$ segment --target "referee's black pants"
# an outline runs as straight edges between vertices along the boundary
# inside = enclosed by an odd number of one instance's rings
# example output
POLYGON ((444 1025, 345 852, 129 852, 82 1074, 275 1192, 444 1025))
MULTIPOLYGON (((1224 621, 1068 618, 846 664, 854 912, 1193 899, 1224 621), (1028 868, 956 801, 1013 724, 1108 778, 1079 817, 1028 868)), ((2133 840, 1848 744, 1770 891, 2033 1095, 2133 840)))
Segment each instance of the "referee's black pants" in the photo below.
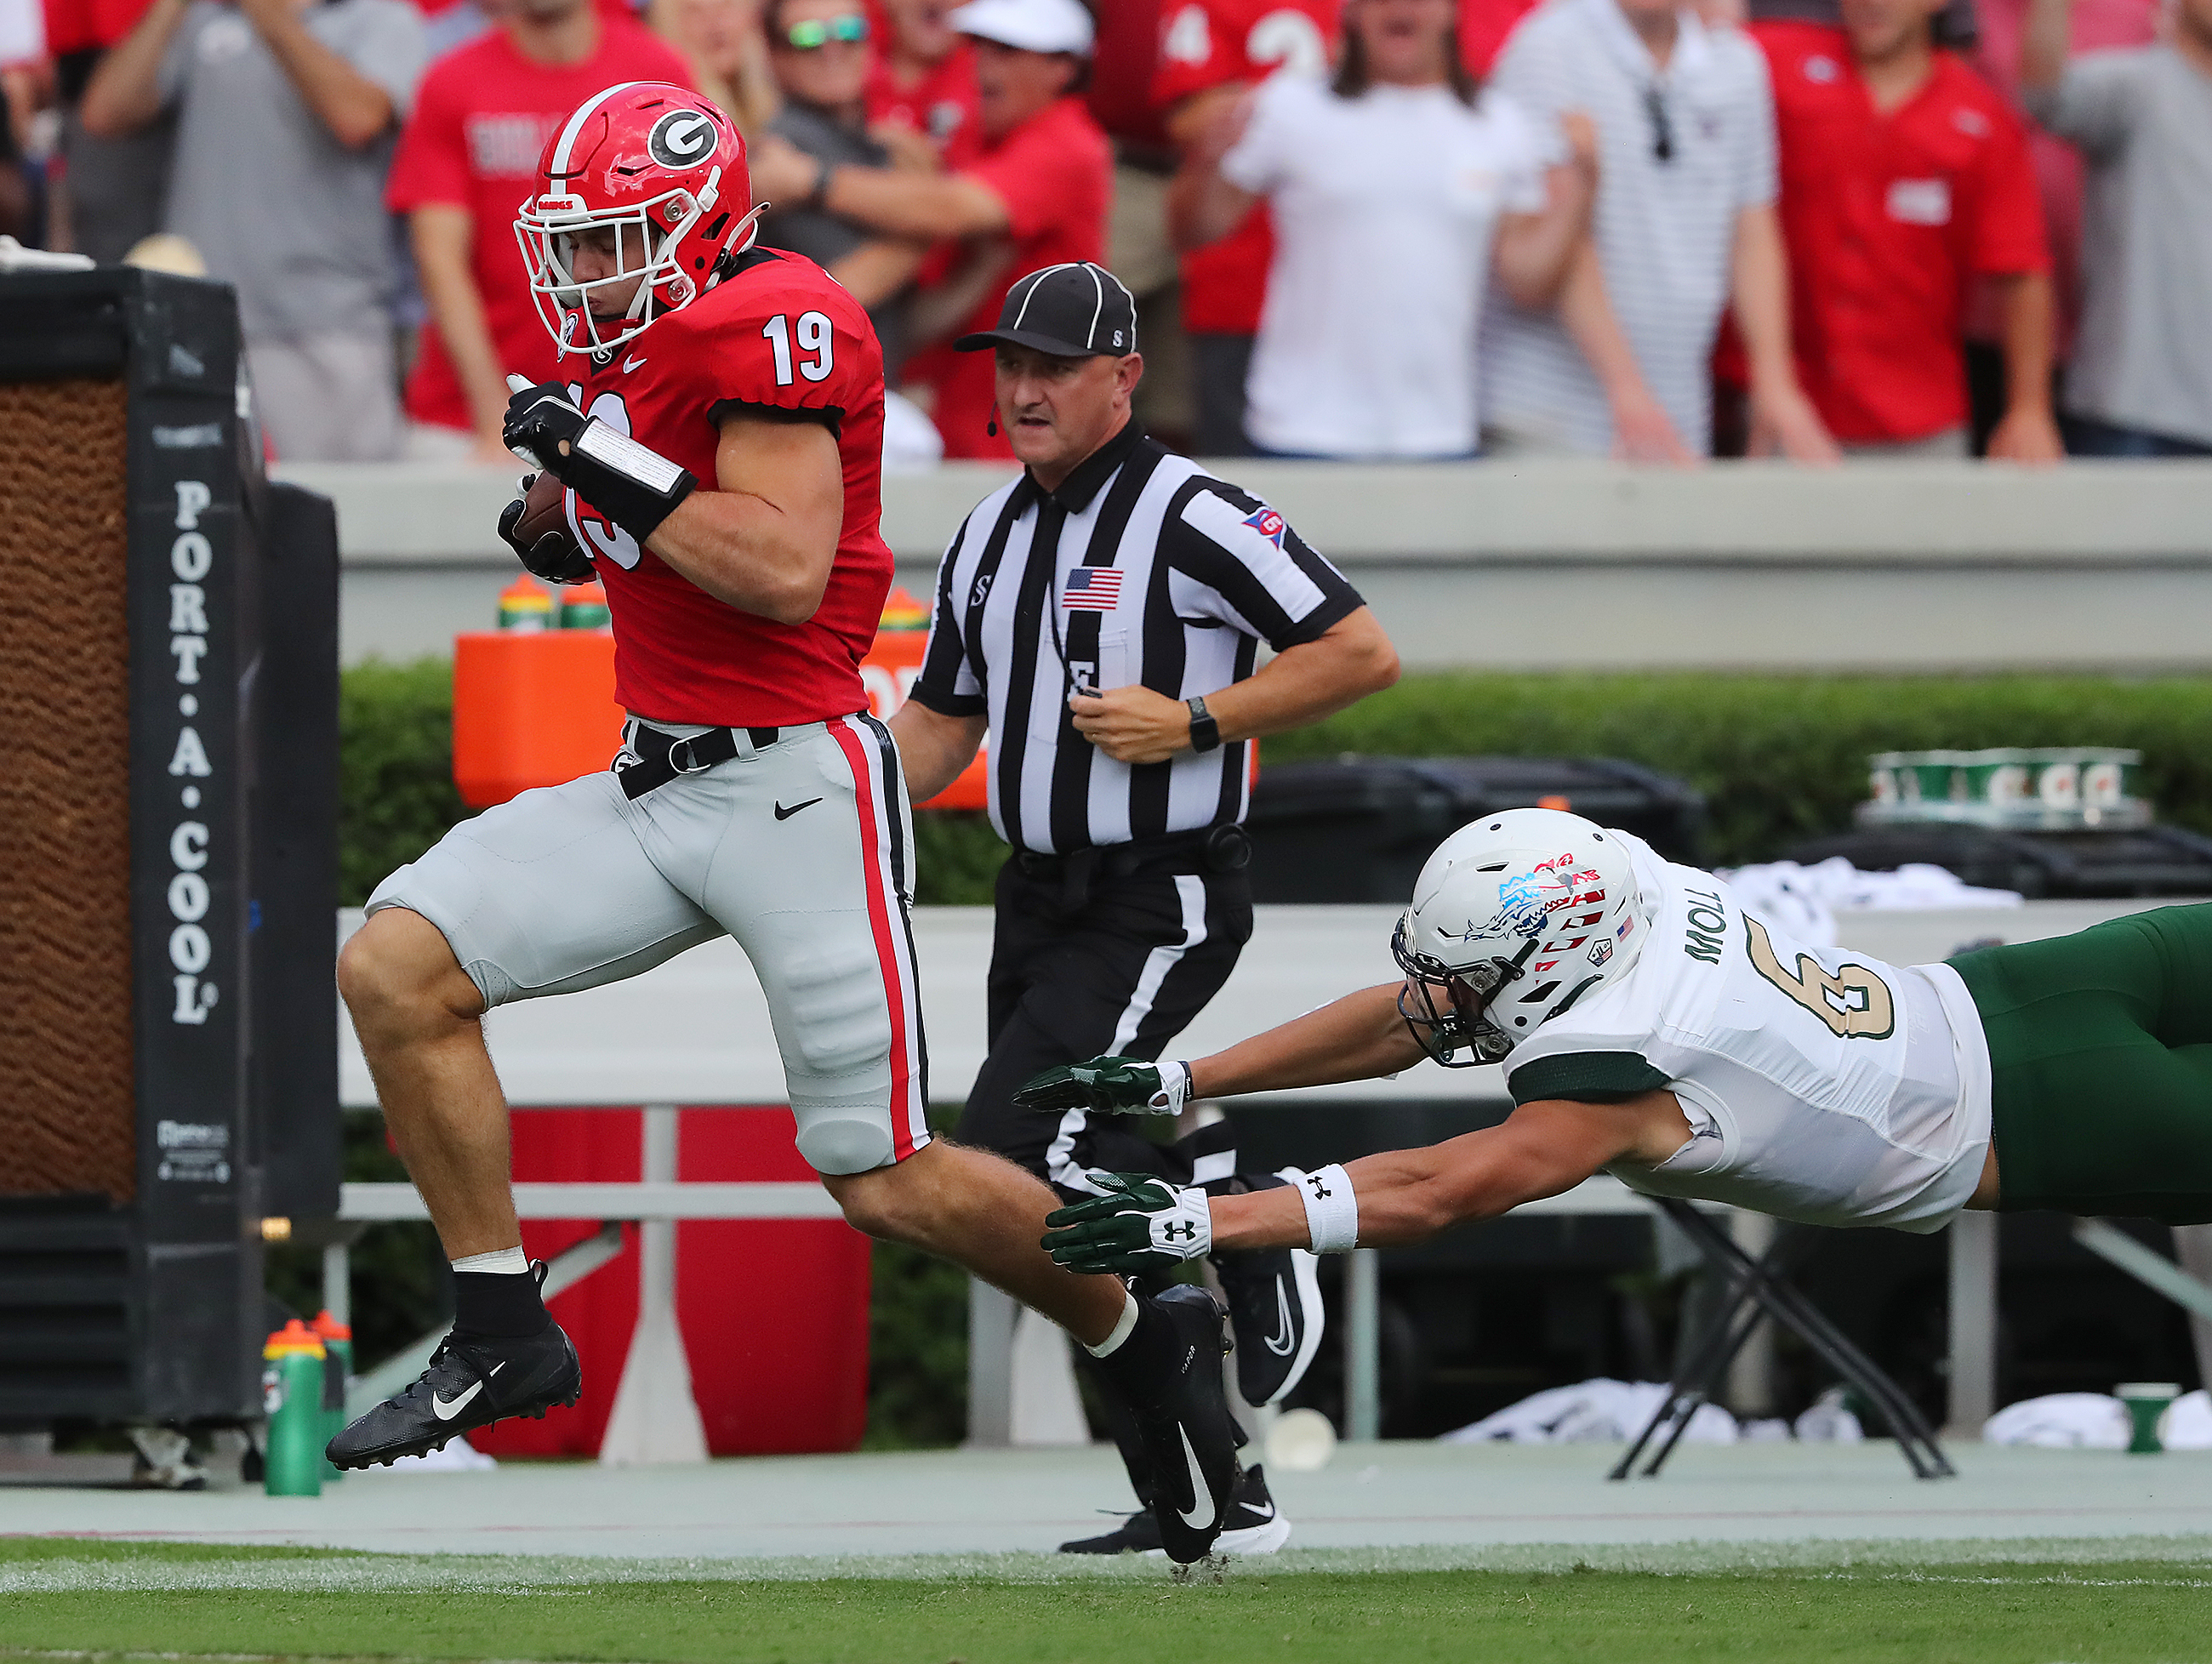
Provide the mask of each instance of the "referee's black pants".
POLYGON ((1202 865, 1196 859, 1149 865, 1120 875, 1093 858, 1112 851, 1047 859, 1014 854, 997 877, 994 948, 988 991, 988 1051, 954 1135, 960 1142, 995 1151, 1066 1192, 1083 1192, 1085 1168, 1147 1172, 1183 1185, 1193 1181, 1188 1152, 1152 1143, 1128 1117, 1046 1114, 1017 1107, 1012 1094, 1040 1070, 1109 1053, 1154 1060, 1224 984, 1252 931, 1252 906, 1247 871, 1175 871, 1202 865))
MULTIPOLYGON (((1157 1145, 1138 1130, 1146 1118, 1043 1114, 1016 1106, 1012 1094, 1040 1070, 1109 1053, 1154 1059, 1224 984, 1253 929, 1250 885, 1246 870, 1209 871, 1203 858, 1165 861, 1118 873, 1110 865, 1137 853, 1121 849, 1048 859, 1016 853, 999 872, 987 1012, 988 1049, 953 1136, 961 1142, 993 1150, 1034 1172, 1070 1198, 1085 1191, 1084 1169, 1146 1172, 1182 1186, 1194 1182, 1199 1153, 1227 1143, 1226 1123, 1173 1145, 1157 1145)), ((1155 1490, 1150 1463, 1126 1407, 1088 1352, 1073 1352, 1122 1458, 1139 1506, 1151 1507, 1155 1490)), ((1226 1174, 1234 1155, 1224 1147, 1212 1155, 1226 1174)))

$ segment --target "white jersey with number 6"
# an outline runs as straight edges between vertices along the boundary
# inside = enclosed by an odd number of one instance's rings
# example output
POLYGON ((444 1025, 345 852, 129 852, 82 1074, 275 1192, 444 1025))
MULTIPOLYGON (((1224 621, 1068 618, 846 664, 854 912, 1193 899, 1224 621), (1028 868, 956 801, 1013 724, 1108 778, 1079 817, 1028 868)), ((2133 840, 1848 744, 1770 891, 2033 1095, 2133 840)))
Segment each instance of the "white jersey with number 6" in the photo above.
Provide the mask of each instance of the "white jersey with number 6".
POLYGON ((1887 1225, 1923 1233, 1941 1229, 1973 1193, 1984 1164, 1990 1133, 1990 1062, 1979 1015, 1960 978, 1945 964, 1899 968, 1838 950, 1809 948, 1739 908, 1724 883, 1707 873, 1662 861, 1641 841, 1616 832, 1627 847, 1651 921, 1650 935, 1631 972, 1543 1025, 1514 1049, 1504 1067, 1516 1103, 1553 1098, 1607 1102, 1662 1088, 1676 1095, 1694 1135, 1674 1156, 1654 1167, 1621 1161, 1608 1170, 1645 1193, 1717 1200, 1815 1225, 1887 1225))

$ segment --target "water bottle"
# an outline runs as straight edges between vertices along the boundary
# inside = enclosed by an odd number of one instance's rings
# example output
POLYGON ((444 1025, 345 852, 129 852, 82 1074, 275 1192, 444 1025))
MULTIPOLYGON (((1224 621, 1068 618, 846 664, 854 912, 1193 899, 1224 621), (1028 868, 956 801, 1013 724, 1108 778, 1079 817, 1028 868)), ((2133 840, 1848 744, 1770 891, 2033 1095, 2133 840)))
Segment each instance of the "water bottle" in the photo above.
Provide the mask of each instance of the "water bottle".
MULTIPOLYGON (((353 1369, 350 1326, 337 1321, 328 1309, 319 1311, 312 1327, 323 1343, 325 1353, 321 1401, 324 1444, 336 1436, 346 1425, 346 1387, 353 1369)), ((345 1473, 324 1459, 321 1475, 325 1483, 343 1479, 345 1473)))
POLYGON ((264 1404, 266 1418, 265 1492, 272 1496, 316 1496, 320 1494, 325 1442, 323 1402, 325 1350, 316 1333, 296 1318, 270 1337, 264 1348, 264 1404))
POLYGON ((611 611, 604 586, 595 581, 565 587, 562 593, 558 627, 565 630, 608 630, 611 627, 611 611))
POLYGON ((554 626, 555 598, 537 579, 526 573, 520 575, 500 593, 497 626, 501 630, 515 633, 539 633, 554 626))

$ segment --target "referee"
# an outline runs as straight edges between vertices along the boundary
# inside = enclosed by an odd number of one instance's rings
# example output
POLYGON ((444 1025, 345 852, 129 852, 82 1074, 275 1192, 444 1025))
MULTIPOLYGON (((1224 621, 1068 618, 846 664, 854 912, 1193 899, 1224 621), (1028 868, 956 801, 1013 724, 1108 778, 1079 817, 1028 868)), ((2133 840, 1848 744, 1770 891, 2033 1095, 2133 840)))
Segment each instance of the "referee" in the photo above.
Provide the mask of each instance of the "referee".
MULTIPOLYGON (((1144 436, 1129 408, 1143 369, 1131 294, 1103 267, 1079 262, 1028 273, 1009 292, 995 329, 960 337, 959 351, 995 350, 995 411, 1025 472, 970 511, 942 560, 925 664, 892 727, 915 802, 943 791, 988 739, 990 817, 1013 853, 999 875, 988 1014, 989 1049, 954 1136, 1012 1158, 1071 1194, 1089 1192, 1086 1168, 1141 1170, 1225 1192, 1281 1183, 1274 1175, 1237 1175, 1225 1123, 1162 1148, 1115 1118, 1050 1117, 1016 1107, 1012 1093, 1039 1070, 1109 1052, 1155 1059, 1224 983, 1250 933, 1248 741, 1322 719, 1397 679, 1396 653, 1356 591, 1269 507, 1144 436), (1263 640, 1276 657, 1254 670, 1263 640)), ((1320 1304, 1310 1256, 1281 1251, 1219 1257, 1216 1268, 1230 1302, 1241 1391, 1255 1405, 1276 1401, 1296 1382, 1319 1343, 1320 1304)), ((1225 1549, 1273 1547, 1285 1532, 1255 1469, 1224 1529, 1225 1549)), ((1150 1514, 1142 1510, 1118 1532, 1066 1548, 1099 1552, 1158 1546, 1150 1514)), ((1130 1461, 1139 1504, 1149 1504, 1148 1476, 1130 1461)))

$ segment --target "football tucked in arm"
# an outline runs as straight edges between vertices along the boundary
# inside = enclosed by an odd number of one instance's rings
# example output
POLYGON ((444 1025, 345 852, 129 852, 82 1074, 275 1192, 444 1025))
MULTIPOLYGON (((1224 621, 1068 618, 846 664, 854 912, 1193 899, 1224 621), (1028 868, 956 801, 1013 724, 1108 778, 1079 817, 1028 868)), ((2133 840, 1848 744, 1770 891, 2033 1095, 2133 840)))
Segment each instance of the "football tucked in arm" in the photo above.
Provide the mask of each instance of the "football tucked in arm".
POLYGON ((565 507, 565 489, 561 481, 548 471, 526 477, 520 483, 522 495, 502 511, 498 525, 499 533, 516 551, 525 567, 539 578, 559 585, 590 581, 594 574, 592 562, 569 529, 565 507))

